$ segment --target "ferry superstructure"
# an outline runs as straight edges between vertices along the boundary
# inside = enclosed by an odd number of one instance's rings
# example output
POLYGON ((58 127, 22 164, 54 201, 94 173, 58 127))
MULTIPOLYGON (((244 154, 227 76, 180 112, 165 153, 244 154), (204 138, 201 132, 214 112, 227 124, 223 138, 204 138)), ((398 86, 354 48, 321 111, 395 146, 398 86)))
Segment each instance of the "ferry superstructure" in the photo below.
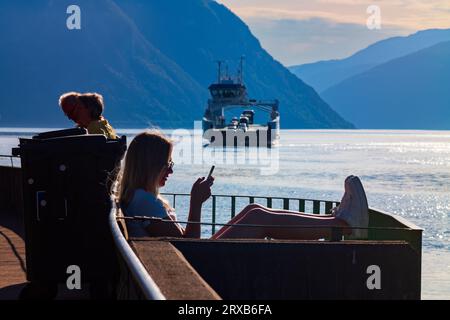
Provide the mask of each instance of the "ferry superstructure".
POLYGON ((272 147, 278 143, 280 136, 280 125, 279 100, 262 100, 252 99, 248 97, 247 90, 243 80, 243 59, 241 58, 240 68, 237 77, 233 77, 229 76, 227 71, 223 76, 221 68, 223 62, 218 61, 218 76, 217 81, 209 86, 209 90, 211 95, 202 120, 203 128, 203 135, 209 145, 213 146, 234 147, 238 146, 257 147, 272 147), (268 122, 259 124, 255 122, 255 110, 262 111, 269 114, 268 122), (230 119, 226 119, 225 112, 233 109, 239 109, 243 110, 239 116, 235 116, 230 119))

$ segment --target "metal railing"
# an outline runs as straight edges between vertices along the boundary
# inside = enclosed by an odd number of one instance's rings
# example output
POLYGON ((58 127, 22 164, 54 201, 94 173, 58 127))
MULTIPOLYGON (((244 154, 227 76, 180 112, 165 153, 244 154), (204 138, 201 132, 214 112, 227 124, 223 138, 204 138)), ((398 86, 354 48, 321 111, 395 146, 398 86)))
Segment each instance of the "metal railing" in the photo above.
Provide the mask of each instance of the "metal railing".
POLYGON ((5 159, 9 159, 10 161, 10 165, 13 169, 15 167, 14 164, 14 159, 20 159, 20 157, 9 155, 0 155, 0 159, 5 158, 5 159))
POLYGON ((138 286, 145 298, 149 300, 166 300, 166 299, 139 259, 129 245, 118 225, 117 218, 117 214, 118 210, 113 201, 112 207, 109 218, 110 227, 115 245, 120 256, 126 264, 128 270, 134 281, 138 286))
MULTIPOLYGON (((216 219, 219 199, 226 199, 231 206, 231 218, 235 217, 237 210, 239 200, 246 199, 245 203, 240 202, 239 205, 241 205, 264 202, 268 208, 280 207, 284 210, 294 210, 300 212, 316 215, 324 215, 329 213, 332 208, 341 204, 336 201, 317 200, 296 198, 282 197, 250 196, 246 195, 211 195, 211 222, 197 222, 197 224, 212 226, 212 234, 216 233, 215 226, 225 226, 228 224, 217 223, 216 219)), ((151 221, 156 220, 168 223, 174 223, 172 219, 163 220, 159 218, 145 216, 143 217, 117 217, 115 213, 111 215, 110 222, 113 227, 113 235, 119 252, 126 264, 127 270, 137 288, 141 290, 143 296, 148 299, 165 299, 157 286, 129 245, 118 227, 117 220, 146 220, 151 221)), ((362 228, 358 228, 348 227, 348 229, 367 229, 373 235, 368 237, 374 240, 399 240, 408 242, 418 253, 420 258, 421 250, 422 229, 401 218, 372 209, 368 209, 371 215, 375 225, 362 228)), ((176 208, 179 198, 183 197, 186 202, 182 205, 188 204, 190 199, 190 194, 162 193, 168 200, 172 200, 172 207, 176 208)), ((343 228, 333 228, 330 241, 341 241, 343 228)), ((277 226, 288 228, 315 228, 318 226, 298 226, 291 225, 287 226, 277 226)), ((260 225, 240 225, 243 227, 263 227, 260 225)), ((190 223, 186 221, 177 221, 180 223, 190 223)), ((220 210, 228 210, 220 206, 220 210)), ((116 212, 116 209, 111 211, 116 212)))
MULTIPOLYGON (((231 218, 234 218, 236 214, 236 207, 237 199, 247 199, 249 204, 257 203, 256 200, 262 200, 266 202, 263 204, 269 208, 273 208, 274 201, 282 201, 282 210, 292 210, 292 204, 298 204, 297 209, 298 212, 315 214, 316 215, 325 214, 329 214, 332 208, 338 205, 341 202, 321 200, 304 199, 300 198, 278 197, 257 196, 241 195, 212 195, 211 198, 212 207, 211 211, 212 229, 212 234, 214 234, 216 230, 215 226, 217 215, 217 200, 220 198, 229 199, 231 207, 231 218)), ((166 193, 162 193, 163 196, 166 196, 172 199, 172 206, 175 210, 177 202, 177 197, 190 197, 190 194, 166 193)))
MULTIPOLYGON (((118 220, 127 218, 118 215, 119 211, 118 207, 113 204, 109 219, 110 227, 117 250, 125 266, 127 275, 132 279, 133 285, 138 287, 142 295, 149 300, 167 300, 161 292, 159 288, 142 263, 131 248, 127 240, 124 236, 118 224, 118 220)), ((212 195, 212 221, 210 225, 212 226, 212 235, 216 232, 216 225, 222 225, 216 222, 217 200, 219 198, 229 199, 231 204, 231 218, 236 217, 237 199, 247 199, 249 204, 256 203, 257 200, 264 199, 267 207, 272 208, 275 200, 281 200, 283 204, 283 209, 288 210, 291 208, 291 202, 297 202, 299 212, 304 212, 308 207, 308 203, 311 203, 312 213, 317 214, 324 214, 331 210, 332 206, 340 204, 338 202, 295 198, 275 197, 249 196, 233 195, 212 195)), ((187 197, 189 201, 190 194, 163 193, 166 197, 172 197, 172 205, 174 209, 177 204, 177 197, 187 197)), ((133 286, 129 281, 125 286, 133 286)))

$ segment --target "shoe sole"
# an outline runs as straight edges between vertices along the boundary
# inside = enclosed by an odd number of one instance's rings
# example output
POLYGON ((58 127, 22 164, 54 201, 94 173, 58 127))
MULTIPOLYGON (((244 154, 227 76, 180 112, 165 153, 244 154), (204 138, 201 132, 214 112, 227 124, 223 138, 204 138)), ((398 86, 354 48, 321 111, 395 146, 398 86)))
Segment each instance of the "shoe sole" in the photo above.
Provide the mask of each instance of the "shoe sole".
POLYGON ((345 179, 344 186, 344 192, 345 192, 349 191, 347 190, 347 186, 348 182, 352 180, 354 177, 355 176, 351 175, 349 176, 345 179))
MULTIPOLYGON (((368 227, 368 222, 369 224, 368 217, 368 204, 366 194, 363 186, 361 181, 360 180, 357 176, 354 176, 351 180, 351 181, 355 187, 355 191, 359 198, 359 199, 361 210, 364 210, 366 215, 367 215, 367 225, 359 227, 368 227)), ((364 234, 364 237, 361 238, 367 238, 368 236, 368 230, 366 229, 359 229, 359 234, 364 234)))
POLYGON ((368 203, 366 195, 365 190, 359 177, 355 176, 352 179, 352 181, 355 181, 359 187, 358 194, 359 195, 363 197, 359 198, 365 202, 361 203, 364 205, 362 206, 368 210, 368 203))
POLYGON ((355 176, 351 175, 347 177, 344 182, 344 194, 341 199, 341 200, 337 206, 331 209, 330 208, 329 214, 335 216, 335 211, 338 210, 346 195, 349 191, 349 189, 348 184, 350 180, 355 176))

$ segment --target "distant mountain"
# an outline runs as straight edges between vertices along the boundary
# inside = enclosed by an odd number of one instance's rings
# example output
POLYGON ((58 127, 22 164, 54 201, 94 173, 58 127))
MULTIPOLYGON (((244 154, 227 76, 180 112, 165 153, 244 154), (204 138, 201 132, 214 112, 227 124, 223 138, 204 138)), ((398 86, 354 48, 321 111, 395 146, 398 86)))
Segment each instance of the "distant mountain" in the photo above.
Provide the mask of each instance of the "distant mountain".
POLYGON ((220 59, 237 59, 242 55, 246 55, 245 80, 251 95, 257 98, 276 98, 280 100, 282 128, 347 128, 352 127, 325 103, 312 88, 302 82, 268 54, 242 21, 224 6, 210 0, 145 0, 116 1, 110 0, 80 0, 75 3, 81 8, 82 29, 69 31, 66 27, 66 9, 73 1, 30 0, 25 3, 9 1, 0 3, 0 38, 2 49, 0 53, 0 86, 3 93, 0 103, 0 126, 60 126, 70 124, 58 109, 57 100, 60 94, 67 91, 97 91, 104 94, 106 101, 106 117, 117 127, 139 127, 151 124, 167 127, 192 127, 193 121, 201 118, 208 98, 207 87, 216 76, 214 61, 220 59))
POLYGON ((288 68, 296 75, 320 93, 346 79, 358 74, 366 71, 378 65, 434 45, 440 42, 450 40, 450 29, 432 29, 421 31, 406 37, 395 37, 377 42, 345 59, 324 61, 296 66, 288 68))
POLYGON ((383 129, 450 129, 450 41, 446 41, 406 56, 390 61, 361 74, 352 77, 325 91, 321 96, 341 114, 355 124, 358 128, 383 129))
POLYGON ((106 115, 117 127, 144 126, 151 124, 166 125, 188 125, 193 114, 202 114, 202 105, 207 97, 206 92, 193 78, 174 62, 165 56, 147 40, 132 20, 128 18, 113 1, 102 0, 88 1, 76 1, 81 9, 81 30, 68 30, 66 26, 67 8, 73 2, 65 1, 45 1, 31 0, 26 2, 2 1, 0 12, 0 38, 2 42, 0 53, 0 86, 3 93, 0 105, 0 126, 52 126, 71 125, 65 119, 57 104, 59 95, 67 91, 99 91, 106 97, 106 115))

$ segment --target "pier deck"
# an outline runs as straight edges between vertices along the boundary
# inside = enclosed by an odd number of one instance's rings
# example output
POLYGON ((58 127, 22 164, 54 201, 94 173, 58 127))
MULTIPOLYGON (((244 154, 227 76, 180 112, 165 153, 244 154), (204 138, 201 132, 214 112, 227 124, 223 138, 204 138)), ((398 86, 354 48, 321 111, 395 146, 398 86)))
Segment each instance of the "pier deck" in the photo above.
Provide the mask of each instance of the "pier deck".
MULTIPOLYGON (((19 214, 9 211, 0 211, 0 300, 18 300, 20 292, 28 282, 26 278, 26 261, 24 235, 24 229, 23 222, 19 214)), ((89 285, 83 285, 83 289, 71 291, 67 290, 64 285, 60 284, 58 290, 57 300, 82 300, 89 299, 89 285)))
POLYGON ((10 212, 0 212, 0 300, 16 300, 18 297, 21 289, 26 285, 25 260, 25 246, 23 238, 23 224, 17 216, 10 212))

